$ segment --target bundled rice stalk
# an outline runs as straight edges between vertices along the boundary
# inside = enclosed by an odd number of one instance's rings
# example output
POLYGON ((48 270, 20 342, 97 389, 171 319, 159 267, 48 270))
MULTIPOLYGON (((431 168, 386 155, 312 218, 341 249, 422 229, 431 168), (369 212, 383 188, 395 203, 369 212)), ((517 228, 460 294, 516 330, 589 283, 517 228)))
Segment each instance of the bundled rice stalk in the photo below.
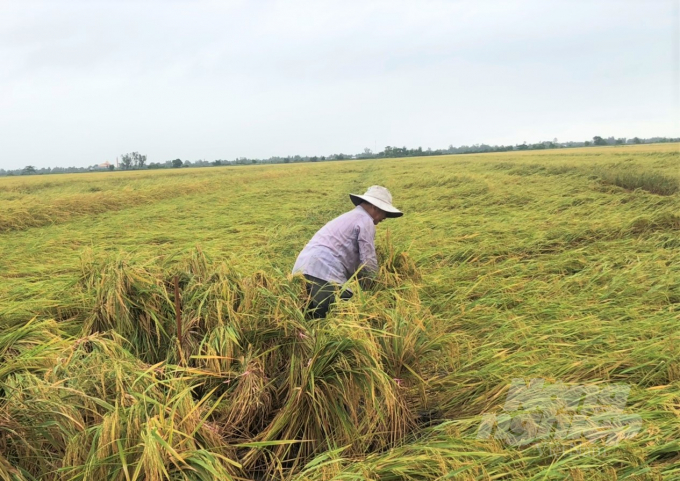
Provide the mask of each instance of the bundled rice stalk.
POLYGON ((212 413, 213 391, 198 400, 193 395, 195 385, 187 383, 185 373, 157 365, 149 366, 136 359, 125 350, 120 339, 91 336, 73 342, 60 353, 53 368, 41 378, 29 373, 15 374, 6 381, 8 395, 0 405, 0 444, 9 462, 19 470, 37 479, 128 479, 136 477, 146 479, 184 479, 187 475, 193 479, 230 479, 239 469, 239 464, 232 460, 233 452, 207 420, 212 413))
MULTIPOLYGON (((1 406, 14 427, 3 434, 4 449, 18 468, 42 479, 49 479, 46 473, 54 473, 68 456, 74 441, 86 435, 89 427, 100 422, 113 402, 122 402, 128 404, 134 389, 130 388, 134 381, 139 379, 142 364, 113 341, 94 336, 90 338, 71 341, 66 345, 62 344, 56 356, 52 358, 52 367, 37 376, 17 367, 16 372, 3 383, 8 393, 1 406), (35 453, 42 453, 36 459, 35 453)), ((146 388, 142 379, 137 386, 141 391, 146 388)))
POLYGON ((194 354, 190 356, 190 366, 194 368, 190 373, 197 379, 201 379, 205 386, 211 389, 222 384, 227 384, 237 375, 240 365, 239 361, 242 357, 242 348, 240 344, 239 337, 233 326, 222 326, 214 329, 205 336, 199 345, 194 354))
POLYGON ((5 481, 25 481, 28 479, 5 458, 0 450, 0 480, 5 481))
POLYGON ((206 422, 204 402, 193 400, 190 388, 178 383, 180 388, 167 391, 164 396, 157 399, 141 396, 129 407, 116 406, 105 416, 100 423, 70 445, 65 457, 65 466, 61 471, 71 479, 94 479, 98 477, 125 479, 129 478, 163 480, 168 479, 231 479, 241 466, 230 458, 234 455, 229 448, 206 422), (83 450, 84 446, 92 446, 93 449, 83 450))
POLYGON ((378 256, 380 269, 377 282, 385 288, 399 288, 407 281, 414 283, 421 281, 421 273, 415 263, 410 257, 406 249, 395 246, 392 241, 389 229, 387 229, 385 235, 384 241, 377 245, 376 250, 378 256))
POLYGON ((275 390, 274 381, 267 376, 261 358, 255 357, 249 352, 241 362, 245 369, 227 382, 233 386, 228 393, 228 406, 219 410, 218 416, 215 420, 217 426, 219 426, 221 435, 236 442, 243 442, 248 441, 266 428, 267 422, 271 420, 272 412, 275 407, 275 390))
POLYGON ((7 378, 17 373, 25 373, 42 374, 51 368, 62 350, 67 343, 62 337, 62 333, 57 323, 53 320, 44 320, 40 321, 34 319, 22 325, 14 322, 3 323, 0 339, 0 400, 4 391, 3 385, 7 378))
POLYGON ((380 353, 384 370, 393 378, 410 410, 419 416, 421 422, 432 421, 433 412, 439 410, 439 406, 431 404, 432 380, 442 377, 453 370, 458 360, 458 351, 457 336, 445 330, 433 316, 423 309, 414 309, 410 304, 398 300, 394 307, 386 307, 372 311, 369 307, 365 312, 373 312, 370 322, 376 328, 376 336, 380 346, 380 353))
POLYGON ((148 365, 139 360, 128 351, 129 344, 126 340, 114 333, 89 336, 72 341, 68 348, 63 349, 56 363, 45 376, 45 381, 68 387, 72 387, 82 394, 93 400, 94 404, 87 404, 95 412, 102 413, 101 408, 94 400, 100 400, 112 405, 118 403, 123 406, 129 406, 135 395, 147 394, 160 397, 162 391, 156 383, 157 368, 148 365))
POLYGON ((161 266, 162 271, 168 273, 165 277, 165 285, 168 292, 172 292, 175 276, 179 280, 183 326, 184 332, 188 334, 197 333, 203 334, 223 325, 236 317, 236 311, 242 301, 241 275, 228 264, 213 262, 198 246, 185 257, 176 262, 173 256, 165 260, 161 266))
MULTIPOLYGON (((389 439, 402 435, 406 430, 405 406, 401 405, 395 392, 396 386, 390 377, 381 369, 377 344, 360 326, 342 323, 318 329, 307 339, 301 340, 305 349, 292 357, 284 389, 287 395, 285 402, 272 421, 255 439, 260 442, 293 441, 298 443, 277 445, 269 450, 282 466, 293 470, 315 453, 351 444, 354 451, 362 452, 370 446, 381 445, 389 439)), ((269 470, 262 450, 254 449, 244 456, 244 465, 256 470, 269 470)))
POLYGON ((118 255, 110 259, 97 260, 85 259, 80 283, 86 303, 90 302, 91 314, 87 316, 84 326, 84 333, 115 331, 130 342, 134 353, 146 362, 156 362, 165 359, 173 363, 186 363, 192 355, 197 354, 207 335, 216 329, 228 326, 239 333, 239 341, 246 347, 251 344, 269 343, 300 330, 299 323, 302 319, 301 282, 296 279, 284 282, 274 280, 263 271, 244 277, 225 264, 215 264, 196 248, 186 260, 172 263, 173 259, 136 266, 128 256, 118 255), (181 347, 177 345, 177 335, 174 287, 174 278, 179 280, 182 339, 181 347))
POLYGON ((90 308, 90 314, 86 317, 83 328, 84 334, 88 334, 113 330, 130 342, 133 351, 139 358, 152 363, 164 359, 171 340, 168 328, 174 318, 174 308, 164 284, 159 281, 160 276, 157 268, 152 265, 136 266, 128 255, 120 253, 110 259, 84 258, 80 280, 85 302, 90 308))
POLYGON ((27 373, 17 373, 6 380, 4 384, 6 395, 2 403, 2 425, 0 425, 0 444, 3 454, 15 468, 33 478, 42 479, 57 479, 46 475, 54 472, 60 467, 70 441, 87 427, 86 413, 74 405, 72 396, 64 400, 60 394, 61 389, 46 382, 33 374, 27 373))

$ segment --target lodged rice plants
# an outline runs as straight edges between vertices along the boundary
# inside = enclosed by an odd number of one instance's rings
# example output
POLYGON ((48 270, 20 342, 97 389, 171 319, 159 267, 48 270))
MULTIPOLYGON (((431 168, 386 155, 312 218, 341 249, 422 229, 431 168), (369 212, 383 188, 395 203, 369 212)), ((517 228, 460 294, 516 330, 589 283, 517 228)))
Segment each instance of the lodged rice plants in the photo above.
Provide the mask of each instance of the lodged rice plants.
MULTIPOLYGON (((8 421, 1 435, 7 462, 18 468, 10 473, 47 479, 185 479, 209 479, 265 475, 287 477, 325 451, 341 448, 358 456, 396 446, 417 427, 418 415, 427 405, 428 377, 436 375, 436 363, 447 341, 435 321, 412 295, 408 300, 380 286, 373 293, 358 292, 356 303, 337 306, 329 320, 314 320, 305 315, 305 293, 301 277, 276 278, 263 272, 241 273, 226 264, 213 262, 198 248, 185 258, 154 259, 140 262, 122 252, 98 258, 85 254, 76 288, 79 292, 82 333, 72 339, 60 332, 55 321, 31 321, 2 336, 4 398, 1 405, 8 421), (179 334, 170 279, 177 277, 180 285, 179 334), (53 345, 46 359, 36 358, 36 350, 53 345), (36 453, 48 453, 37 462, 30 461, 36 453), (418 314, 409 314, 411 305, 418 314)), ((419 279, 418 270, 404 251, 397 254, 388 242, 386 249, 399 263, 388 259, 376 285, 387 286, 397 278, 408 284, 419 279)))
POLYGON ((654 194, 663 195, 672 195, 680 189, 680 183, 676 177, 669 176, 658 172, 640 172, 628 170, 623 170, 619 171, 613 170, 605 170, 599 173, 600 179, 603 184, 615 185, 622 188, 632 190, 641 189, 654 194))
POLYGON ((184 382, 180 376, 155 366, 145 365, 122 347, 120 337, 91 336, 73 340, 59 351, 52 369, 41 376, 32 373, 18 372, 4 380, 6 390, 2 400, 1 442, 3 455, 13 467, 4 472, 5 479, 215 479, 230 479, 238 464, 229 457, 229 450, 207 423, 205 401, 193 396, 191 385, 184 382))
POLYGON ((680 344, 677 333, 680 294, 678 192, 661 195, 643 187, 609 185, 597 172, 639 172, 677 180, 678 145, 664 145, 274 166, 0 180, 0 480, 351 480, 680 479, 680 344), (324 222, 350 208, 346 195, 376 183, 387 185, 405 216, 378 226, 380 273, 371 287, 352 281, 353 299, 335 304, 326 320, 307 317, 304 280, 288 273, 300 248, 324 222), (577 409, 559 396, 564 392, 585 393, 577 409), (540 407, 528 417, 513 418, 512 407, 540 407), (546 389, 517 395, 532 379, 546 389), (598 410, 603 406, 618 410, 614 421, 598 410), (605 396, 611 389, 626 395, 620 400, 605 396))

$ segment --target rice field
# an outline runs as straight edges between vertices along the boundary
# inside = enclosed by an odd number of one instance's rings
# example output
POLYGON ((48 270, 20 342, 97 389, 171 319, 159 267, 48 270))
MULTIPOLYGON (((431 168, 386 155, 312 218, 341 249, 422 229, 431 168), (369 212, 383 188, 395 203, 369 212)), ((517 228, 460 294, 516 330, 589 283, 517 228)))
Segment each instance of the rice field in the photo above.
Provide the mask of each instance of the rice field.
POLYGON ((5 480, 408 480, 653 480, 680 479, 680 150, 679 144, 651 145, 300 164, 0 178, 0 479, 5 480), (387 186, 405 217, 380 223, 377 240, 381 269, 376 285, 335 306, 326 320, 309 320, 304 313, 304 284, 289 272, 298 253, 322 224, 351 208, 348 192, 361 193, 373 183, 387 186), (575 404, 564 403, 565 393, 581 392, 575 404))

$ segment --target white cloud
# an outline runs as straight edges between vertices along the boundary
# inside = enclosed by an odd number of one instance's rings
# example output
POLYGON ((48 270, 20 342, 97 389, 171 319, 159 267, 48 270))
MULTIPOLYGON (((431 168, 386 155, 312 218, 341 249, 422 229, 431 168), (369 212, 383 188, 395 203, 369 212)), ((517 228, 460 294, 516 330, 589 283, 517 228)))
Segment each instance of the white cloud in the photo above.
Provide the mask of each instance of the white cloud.
POLYGON ((673 75, 673 1, 524 1, 516 2, 486 1, 312 1, 212 2, 204 1, 92 2, 86 1, 4 2, 0 10, 0 167, 90 165, 133 150, 146 153, 150 160, 251 157, 300 154, 356 153, 366 147, 393 145, 441 147, 481 142, 508 143, 549 139, 577 140, 599 135, 633 136, 678 135, 678 107, 673 75))

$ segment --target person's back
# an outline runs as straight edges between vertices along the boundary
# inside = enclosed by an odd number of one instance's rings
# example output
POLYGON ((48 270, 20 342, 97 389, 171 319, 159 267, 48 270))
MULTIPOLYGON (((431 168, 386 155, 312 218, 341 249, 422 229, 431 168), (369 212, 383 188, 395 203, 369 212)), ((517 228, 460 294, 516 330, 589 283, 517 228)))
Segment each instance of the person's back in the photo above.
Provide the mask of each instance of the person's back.
POLYGON ((374 245, 375 234, 376 230, 372 218, 363 207, 358 206, 352 210, 330 221, 314 235, 297 258, 293 271, 309 275, 340 285, 344 284, 359 268, 363 263, 366 274, 371 274, 377 272, 377 262, 374 245))
MULTIPOLYGON (((315 317, 324 317, 328 310, 330 303, 338 288, 358 272, 363 277, 376 275, 378 266, 374 243, 376 230, 375 226, 387 217, 397 217, 404 215, 391 204, 391 195, 385 187, 371 186, 363 196, 350 193, 350 197, 356 208, 330 221, 315 234, 299 255, 293 268, 293 273, 302 273, 308 281, 309 305, 315 317)), ((353 295, 348 289, 341 293, 341 298, 348 298, 353 295)))

